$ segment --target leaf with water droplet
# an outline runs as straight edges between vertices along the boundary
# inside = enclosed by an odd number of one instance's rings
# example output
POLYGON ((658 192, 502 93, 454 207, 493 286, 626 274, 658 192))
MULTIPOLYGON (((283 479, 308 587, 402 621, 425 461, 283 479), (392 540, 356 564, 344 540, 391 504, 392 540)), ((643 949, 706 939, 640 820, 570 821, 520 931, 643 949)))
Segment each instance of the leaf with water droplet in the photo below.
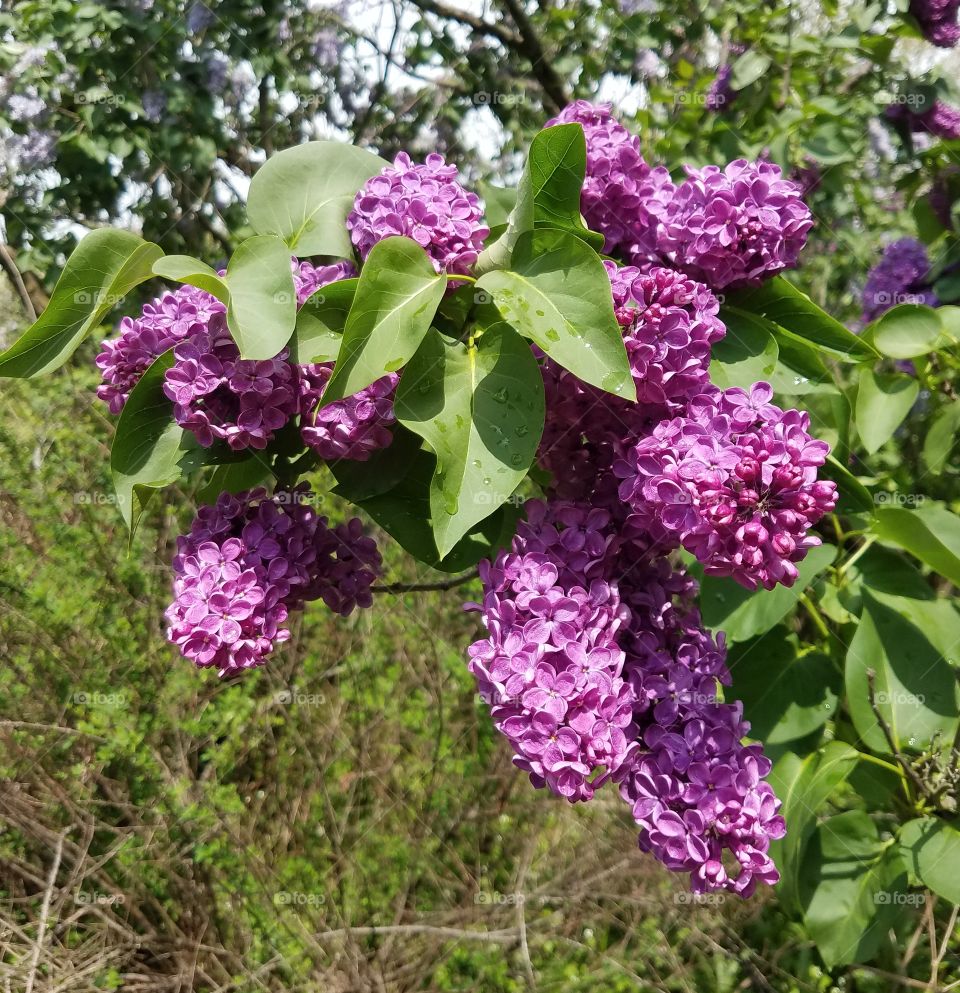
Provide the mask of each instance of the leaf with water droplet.
POLYGON ((556 229, 540 228, 519 236, 511 260, 511 269, 486 273, 478 280, 478 287, 487 291, 501 314, 518 332, 536 343, 555 361, 585 382, 634 401, 636 391, 620 327, 614 314, 609 278, 599 256, 588 246, 571 234, 556 229))
POLYGON ((475 346, 469 347, 431 330, 404 372, 397 390, 395 410, 399 422, 423 438, 435 453, 439 470, 430 487, 433 531, 439 553, 444 556, 470 529, 511 497, 533 461, 543 428, 545 409, 541 371, 528 343, 504 322, 488 327, 475 346))

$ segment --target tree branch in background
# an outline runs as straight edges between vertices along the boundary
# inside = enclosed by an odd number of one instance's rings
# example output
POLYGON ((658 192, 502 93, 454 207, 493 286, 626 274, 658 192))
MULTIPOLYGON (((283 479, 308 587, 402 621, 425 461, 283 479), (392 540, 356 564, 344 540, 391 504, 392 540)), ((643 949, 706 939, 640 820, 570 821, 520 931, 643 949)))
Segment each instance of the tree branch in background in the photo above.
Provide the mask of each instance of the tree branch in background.
POLYGON ((519 0, 501 0, 517 26, 521 40, 517 50, 530 61, 532 72, 540 83, 554 110, 559 111, 568 103, 569 99, 565 85, 554 69, 552 64, 544 50, 534 27, 519 0))
POLYGON ((10 249, 4 242, 0 239, 0 265, 11 281, 21 301, 25 312, 31 323, 35 322, 38 316, 32 300, 10 249))

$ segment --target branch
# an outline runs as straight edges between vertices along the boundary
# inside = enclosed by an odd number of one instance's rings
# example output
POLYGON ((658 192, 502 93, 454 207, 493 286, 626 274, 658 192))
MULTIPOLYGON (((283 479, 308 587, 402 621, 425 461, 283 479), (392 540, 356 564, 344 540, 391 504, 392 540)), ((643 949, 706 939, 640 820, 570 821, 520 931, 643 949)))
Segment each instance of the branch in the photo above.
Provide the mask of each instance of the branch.
POLYGON ((876 697, 876 671, 869 667, 866 671, 869 702, 876 720, 881 728, 891 752, 896 760, 904 770, 910 780, 917 789, 919 796, 929 799, 930 795, 926 785, 917 773, 912 764, 900 751, 891 728, 879 709, 876 697))
POLYGON ((37 321, 37 313, 18 267, 8 246, 0 239, 0 264, 13 284, 31 324, 37 321))
POLYGON ((428 583, 405 584, 401 583, 377 586, 372 586, 370 590, 374 593, 400 594, 409 592, 432 591, 445 591, 464 584, 478 577, 480 571, 475 569, 470 572, 448 580, 428 583))
POLYGON ((422 924, 367 926, 350 927, 318 933, 315 937, 318 941, 341 937, 398 934, 426 934, 456 940, 475 940, 506 944, 514 944, 518 938, 518 931, 514 928, 496 931, 479 931, 422 924))
POLYGON ((437 0, 411 0, 413 5, 424 11, 434 14, 442 18, 460 23, 471 28, 475 32, 496 39, 508 48, 519 51, 523 41, 520 37, 499 24, 488 21, 483 18, 455 8, 437 0))
POLYGON ((520 45, 516 48, 530 60, 532 71, 557 111, 562 110, 569 100, 565 85, 555 71, 544 50, 534 27, 519 0, 501 0, 516 24, 520 34, 520 45))
POLYGON ((58 839, 42 903, 36 941, 32 951, 29 971, 25 988, 25 993, 32 993, 46 930, 53 890, 62 857, 65 839, 71 829, 72 825, 63 830, 58 839))

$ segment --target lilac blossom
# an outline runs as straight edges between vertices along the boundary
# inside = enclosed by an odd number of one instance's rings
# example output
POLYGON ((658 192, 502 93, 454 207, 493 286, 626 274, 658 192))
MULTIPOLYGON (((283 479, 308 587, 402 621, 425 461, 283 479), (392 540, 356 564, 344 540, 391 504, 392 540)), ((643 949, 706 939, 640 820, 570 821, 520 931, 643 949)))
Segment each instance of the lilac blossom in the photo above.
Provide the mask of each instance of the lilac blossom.
POLYGON ((951 140, 960 139, 960 109, 936 98, 930 107, 922 112, 916 113, 903 103, 895 103, 888 106, 885 112, 887 118, 896 124, 904 125, 912 132, 925 132, 942 139, 951 140))
POLYGON ((960 9, 960 0, 910 0, 909 11, 916 19, 925 38, 936 46, 947 48, 954 47, 960 39, 960 24, 958 24, 958 9, 960 9))
POLYGON ((720 111, 730 106, 736 98, 737 92, 731 85, 732 67, 729 63, 719 67, 706 96, 706 108, 712 111, 720 111))
POLYGON ((914 238, 903 238, 887 245, 880 260, 869 272, 863 295, 863 319, 867 322, 874 320, 892 307, 900 303, 920 303, 936 307, 937 299, 930 285, 930 263, 925 246, 914 238))
POLYGON ((766 161, 750 162, 739 158, 724 168, 709 165, 701 169, 686 167, 687 179, 677 187, 674 195, 657 213, 660 221, 658 236, 660 250, 672 265, 716 290, 755 284, 795 265, 814 221, 796 184, 783 178, 779 167, 766 161))
POLYGON ((815 440, 809 435, 809 415, 796 410, 784 411, 771 403, 772 389, 760 382, 749 390, 708 388, 691 402, 685 415, 658 424, 649 436, 639 439, 628 454, 613 467, 620 482, 619 497, 631 507, 629 525, 633 531, 646 535, 652 547, 667 550, 681 545, 701 562, 708 575, 730 576, 749 589, 794 584, 798 562, 822 540, 809 531, 836 503, 836 484, 818 479, 818 470, 824 463, 829 450, 827 443, 815 440))
POLYGON ((366 182, 356 196, 353 209, 347 219, 347 227, 361 258, 365 259, 376 243, 390 236, 404 236, 414 240, 426 250, 438 272, 466 275, 477 260, 489 231, 483 222, 483 210, 479 198, 458 183, 456 166, 445 164, 442 155, 431 153, 423 164, 415 164, 406 153, 400 152, 391 165, 366 182))
POLYGON ((215 504, 200 507, 188 533, 178 538, 174 560, 174 600, 166 612, 168 640, 199 667, 216 667, 222 678, 263 664, 275 647, 290 638, 287 622, 291 611, 302 608, 306 602, 322 599, 335 613, 344 615, 372 603, 371 585, 380 572, 382 562, 373 540, 364 536, 358 519, 333 528, 311 508, 309 488, 303 486, 269 496, 263 488, 235 495, 223 493, 215 504))

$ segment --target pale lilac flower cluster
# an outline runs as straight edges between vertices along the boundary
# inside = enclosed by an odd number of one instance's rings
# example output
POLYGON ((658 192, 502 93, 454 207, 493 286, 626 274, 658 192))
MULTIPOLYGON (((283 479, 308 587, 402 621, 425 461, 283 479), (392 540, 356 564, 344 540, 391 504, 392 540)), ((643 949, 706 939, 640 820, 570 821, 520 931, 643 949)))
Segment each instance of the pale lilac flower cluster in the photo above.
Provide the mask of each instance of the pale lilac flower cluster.
POLYGON ((937 307, 937 298, 930 285, 930 263, 925 246, 914 238, 903 238, 887 245, 880 260, 869 272, 862 299, 864 322, 872 321, 894 306, 901 303, 920 303, 937 307))
POLYGON ((405 152, 396 155, 394 163, 366 182, 356 196, 353 209, 347 219, 347 227, 362 260, 366 258, 375 244, 389 236, 405 236, 415 241, 425 249, 438 271, 450 274, 467 274, 478 258, 490 229, 483 224, 483 209, 478 197, 465 189, 457 180, 457 167, 446 164, 441 154, 431 153, 423 164, 415 164, 405 152))
POLYGON ((174 601, 166 612, 169 640, 179 648, 182 655, 200 667, 216 667, 221 678, 263 664, 275 647, 290 637, 286 624, 291 611, 302 608, 305 602, 321 599, 337 613, 345 616, 358 606, 367 608, 372 602, 370 587, 381 570, 381 559, 373 540, 364 536, 358 519, 333 528, 309 506, 310 491, 303 486, 269 496, 263 488, 235 495, 223 493, 215 505, 201 506, 188 533, 178 538, 174 560, 174 601))
POLYGON ((818 479, 818 470, 824 463, 830 447, 809 435, 809 415, 796 410, 784 411, 770 402, 773 390, 765 383, 757 383, 750 390, 709 388, 691 402, 685 415, 658 424, 649 436, 639 439, 625 458, 613 466, 620 483, 619 498, 631 508, 630 527, 646 534, 655 546, 667 550, 681 545, 704 565, 706 574, 732 577, 747 589, 772 588, 778 583, 789 586, 797 579, 797 564, 821 539, 809 531, 837 503, 836 484, 818 479))
POLYGON ((103 381, 97 390, 97 396, 107 404, 112 414, 119 414, 130 392, 153 361, 176 344, 210 332, 217 333, 226 329, 225 309, 222 303, 209 294, 191 286, 183 286, 146 304, 138 318, 125 317, 121 320, 117 337, 103 342, 102 349, 96 360, 103 381))
POLYGON ((748 897, 758 882, 773 884, 780 878, 768 851, 770 842, 786 832, 779 801, 764 778, 772 767, 759 744, 743 744, 750 725, 742 719, 742 705, 718 700, 717 682, 729 684, 722 636, 716 641, 704 630, 698 612, 691 605, 697 585, 683 573, 674 572, 664 558, 634 569, 620 584, 621 594, 632 615, 620 639, 627 655, 623 673, 633 690, 637 746, 617 774, 622 797, 629 803, 640 830, 640 848, 651 853, 670 870, 689 873, 694 892, 726 890, 748 897))
POLYGON ((936 46, 945 48, 954 47, 960 39, 960 24, 958 24, 958 10, 960 10, 960 0, 910 0, 909 11, 917 20, 925 38, 936 46))
POLYGON ((626 251, 654 226, 646 209, 646 202, 655 197, 660 188, 669 184, 669 175, 665 169, 652 170, 641 155, 639 140, 613 117, 610 104, 593 104, 585 100, 579 100, 567 106, 557 117, 547 121, 546 127, 568 123, 579 123, 584 129, 587 148, 587 163, 586 176, 581 195, 581 210, 588 227, 604 235, 604 252, 626 251))
POLYGON ((741 743, 750 726, 743 721, 740 705, 719 701, 716 682, 730 682, 722 647, 702 627, 698 613, 690 604, 697 587, 686 575, 674 572, 666 559, 642 560, 609 513, 582 503, 534 501, 527 505, 528 522, 521 524, 510 550, 480 566, 485 595, 480 609, 489 636, 471 646, 469 666, 498 729, 510 740, 516 766, 527 771, 535 787, 545 786, 572 802, 591 799, 598 788, 613 778, 641 828, 639 845, 673 871, 689 872, 694 891, 725 889, 748 896, 758 881, 773 883, 779 877, 767 853, 770 841, 784 834, 778 800, 763 779, 771 767, 760 746, 741 743))
POLYGON ((515 749, 514 763, 528 773, 535 787, 546 787, 571 801, 589 800, 596 789, 618 769, 628 755, 627 729, 632 721, 633 694, 621 675, 624 657, 614 638, 624 618, 616 588, 608 582, 615 538, 609 513, 560 501, 550 506, 533 501, 527 505, 528 520, 520 525, 511 549, 480 565, 485 594, 481 610, 490 637, 471 646, 469 667, 477 679, 481 696, 490 706, 494 723, 515 749))
POLYGON ((661 252, 672 265, 716 290, 756 284, 794 265, 813 224, 812 215, 803 200, 798 185, 784 178, 778 165, 763 161, 752 163, 739 158, 722 169, 713 165, 698 169, 686 167, 687 177, 663 209, 659 210, 658 244, 661 252))

